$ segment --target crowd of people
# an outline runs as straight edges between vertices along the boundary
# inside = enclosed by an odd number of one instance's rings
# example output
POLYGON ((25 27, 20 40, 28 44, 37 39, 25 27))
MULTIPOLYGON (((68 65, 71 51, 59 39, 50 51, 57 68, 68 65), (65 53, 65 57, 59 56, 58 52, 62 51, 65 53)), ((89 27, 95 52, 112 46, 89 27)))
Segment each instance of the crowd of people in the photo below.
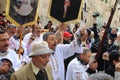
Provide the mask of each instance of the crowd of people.
POLYGON ((74 29, 72 30, 69 28, 71 27, 64 23, 56 27, 53 27, 52 21, 48 21, 48 24, 45 25, 44 30, 42 26, 37 23, 31 26, 24 27, 22 26, 17 26, 9 21, 7 20, 4 21, 5 16, 4 16, 0 14, 0 67, 0 80, 119 80, 120 78, 120 34, 117 33, 119 29, 110 27, 107 31, 107 35, 105 39, 101 48, 100 54, 97 60, 96 59, 97 52, 99 47, 100 47, 100 43, 103 38, 104 33, 106 29, 106 23, 104 24, 103 25, 101 29, 98 29, 97 24, 98 23, 93 23, 92 27, 88 27, 79 23, 76 23, 74 29))

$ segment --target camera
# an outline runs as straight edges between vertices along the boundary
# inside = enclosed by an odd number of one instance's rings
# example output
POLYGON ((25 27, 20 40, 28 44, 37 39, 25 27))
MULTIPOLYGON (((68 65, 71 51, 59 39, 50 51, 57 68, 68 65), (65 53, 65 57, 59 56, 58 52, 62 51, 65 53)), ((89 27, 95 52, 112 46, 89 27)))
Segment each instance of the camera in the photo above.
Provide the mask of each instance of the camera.
POLYGON ((95 13, 91 16, 95 17, 98 17, 100 15, 99 12, 93 12, 95 13))

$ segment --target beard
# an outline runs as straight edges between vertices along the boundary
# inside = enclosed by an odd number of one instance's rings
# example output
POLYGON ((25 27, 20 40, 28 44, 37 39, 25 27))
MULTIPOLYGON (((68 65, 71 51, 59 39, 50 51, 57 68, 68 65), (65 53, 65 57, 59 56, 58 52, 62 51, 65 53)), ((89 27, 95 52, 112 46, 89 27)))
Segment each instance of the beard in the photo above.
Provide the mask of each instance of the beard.
POLYGON ((120 46, 120 41, 116 40, 115 43, 115 45, 120 46))
POLYGON ((117 42, 118 46, 120 46, 120 41, 117 42))

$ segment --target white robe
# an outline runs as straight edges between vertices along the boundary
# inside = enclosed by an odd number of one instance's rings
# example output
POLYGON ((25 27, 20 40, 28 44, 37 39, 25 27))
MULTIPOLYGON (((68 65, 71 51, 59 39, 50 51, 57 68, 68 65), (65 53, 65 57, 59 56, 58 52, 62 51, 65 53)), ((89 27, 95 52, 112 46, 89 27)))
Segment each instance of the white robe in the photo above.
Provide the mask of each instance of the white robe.
MULTIPOLYGON (((10 43, 9 48, 16 50, 18 50, 20 45, 20 40, 18 39, 19 40, 15 40, 15 38, 13 36, 9 39, 10 43)), ((29 63, 30 62, 27 54, 27 50, 26 45, 24 41, 22 41, 22 47, 24 50, 24 54, 19 56, 21 57, 20 58, 21 62, 24 61, 27 63, 29 63)))
POLYGON ((120 72, 115 72, 115 80, 120 80, 120 72))
POLYGON ((50 64, 52 68, 53 80, 65 80, 65 75, 64 77, 65 73, 64 75, 65 72, 64 67, 64 59, 70 57, 68 56, 72 56, 75 52, 80 53, 82 53, 83 52, 82 45, 78 46, 77 45, 74 40, 71 44, 67 44, 65 45, 59 44, 57 45, 55 50, 54 55, 51 55, 49 63, 50 64))
MULTIPOLYGON (((31 50, 31 44, 28 44, 30 38, 32 34, 33 33, 29 33, 25 35, 23 39, 23 41, 24 41, 26 45, 27 50, 27 54, 28 56, 31 50), (29 49, 27 46, 27 45, 29 45, 29 49)), ((39 41, 43 41, 43 35, 42 33, 39 37, 37 36, 36 36, 34 41, 41 42, 39 41)))
POLYGON ((75 58, 69 63, 66 75, 66 80, 89 80, 89 76, 87 72, 85 71, 89 68, 85 65, 81 64, 80 60, 79 62, 77 58, 75 58))
MULTIPOLYGON (((18 58, 18 56, 14 50, 10 49, 6 50, 9 52, 5 55, 0 55, 0 60, 4 58, 8 59, 12 62, 13 66, 13 67, 15 71, 19 69, 21 65, 21 62, 18 58)), ((0 53, 0 54, 4 54, 2 53, 0 53)))
MULTIPOLYGON (((25 35, 23 39, 23 41, 27 44, 32 34, 33 33, 29 33, 25 35)), ((39 37, 37 36, 35 37, 35 41, 43 41, 43 35, 42 33, 39 37)))

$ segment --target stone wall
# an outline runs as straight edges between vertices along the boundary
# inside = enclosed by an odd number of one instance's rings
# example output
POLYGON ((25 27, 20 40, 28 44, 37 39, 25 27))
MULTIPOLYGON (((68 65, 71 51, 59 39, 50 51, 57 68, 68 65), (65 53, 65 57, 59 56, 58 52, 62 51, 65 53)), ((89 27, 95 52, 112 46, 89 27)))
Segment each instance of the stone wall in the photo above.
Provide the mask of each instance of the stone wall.
MULTIPOLYGON (((110 14, 112 6, 113 7, 115 0, 108 0, 108 2, 106 3, 100 0, 89 0, 89 2, 87 6, 87 10, 88 12, 86 16, 87 18, 87 25, 89 26, 93 23, 93 19, 92 14, 95 12, 99 12, 100 14, 100 15, 97 19, 98 24, 103 24, 103 23, 108 21, 110 14)), ((111 26, 116 27, 120 26, 120 20, 119 22, 120 14, 120 10, 119 12, 118 7, 120 7, 120 5, 117 5, 117 8, 114 16, 112 22, 111 26)))
MULTIPOLYGON (((87 12, 84 13, 84 19, 87 19, 87 24, 86 22, 87 26, 91 26, 93 23, 93 18, 92 16, 94 12, 99 12, 100 14, 100 15, 97 19, 97 21, 100 27, 104 22, 107 22, 110 14, 110 10, 112 6, 113 8, 113 5, 115 1, 116 0, 107 0, 108 2, 106 3, 101 0, 86 0, 84 1, 88 1, 87 6, 87 12)), ((50 0, 40 0, 39 13, 38 13, 40 17, 41 22, 40 20, 40 22, 42 25, 43 27, 46 23, 47 24, 48 19, 49 20, 46 15, 47 15, 47 12, 49 5, 50 0)), ((118 5, 117 8, 117 10, 116 11, 111 25, 114 27, 116 27, 120 26, 120 10, 118 10, 119 7, 120 9, 120 5, 118 5)), ((0 11, 3 11, 5 9, 6 1, 7 0, 0 0, 0 11)))

